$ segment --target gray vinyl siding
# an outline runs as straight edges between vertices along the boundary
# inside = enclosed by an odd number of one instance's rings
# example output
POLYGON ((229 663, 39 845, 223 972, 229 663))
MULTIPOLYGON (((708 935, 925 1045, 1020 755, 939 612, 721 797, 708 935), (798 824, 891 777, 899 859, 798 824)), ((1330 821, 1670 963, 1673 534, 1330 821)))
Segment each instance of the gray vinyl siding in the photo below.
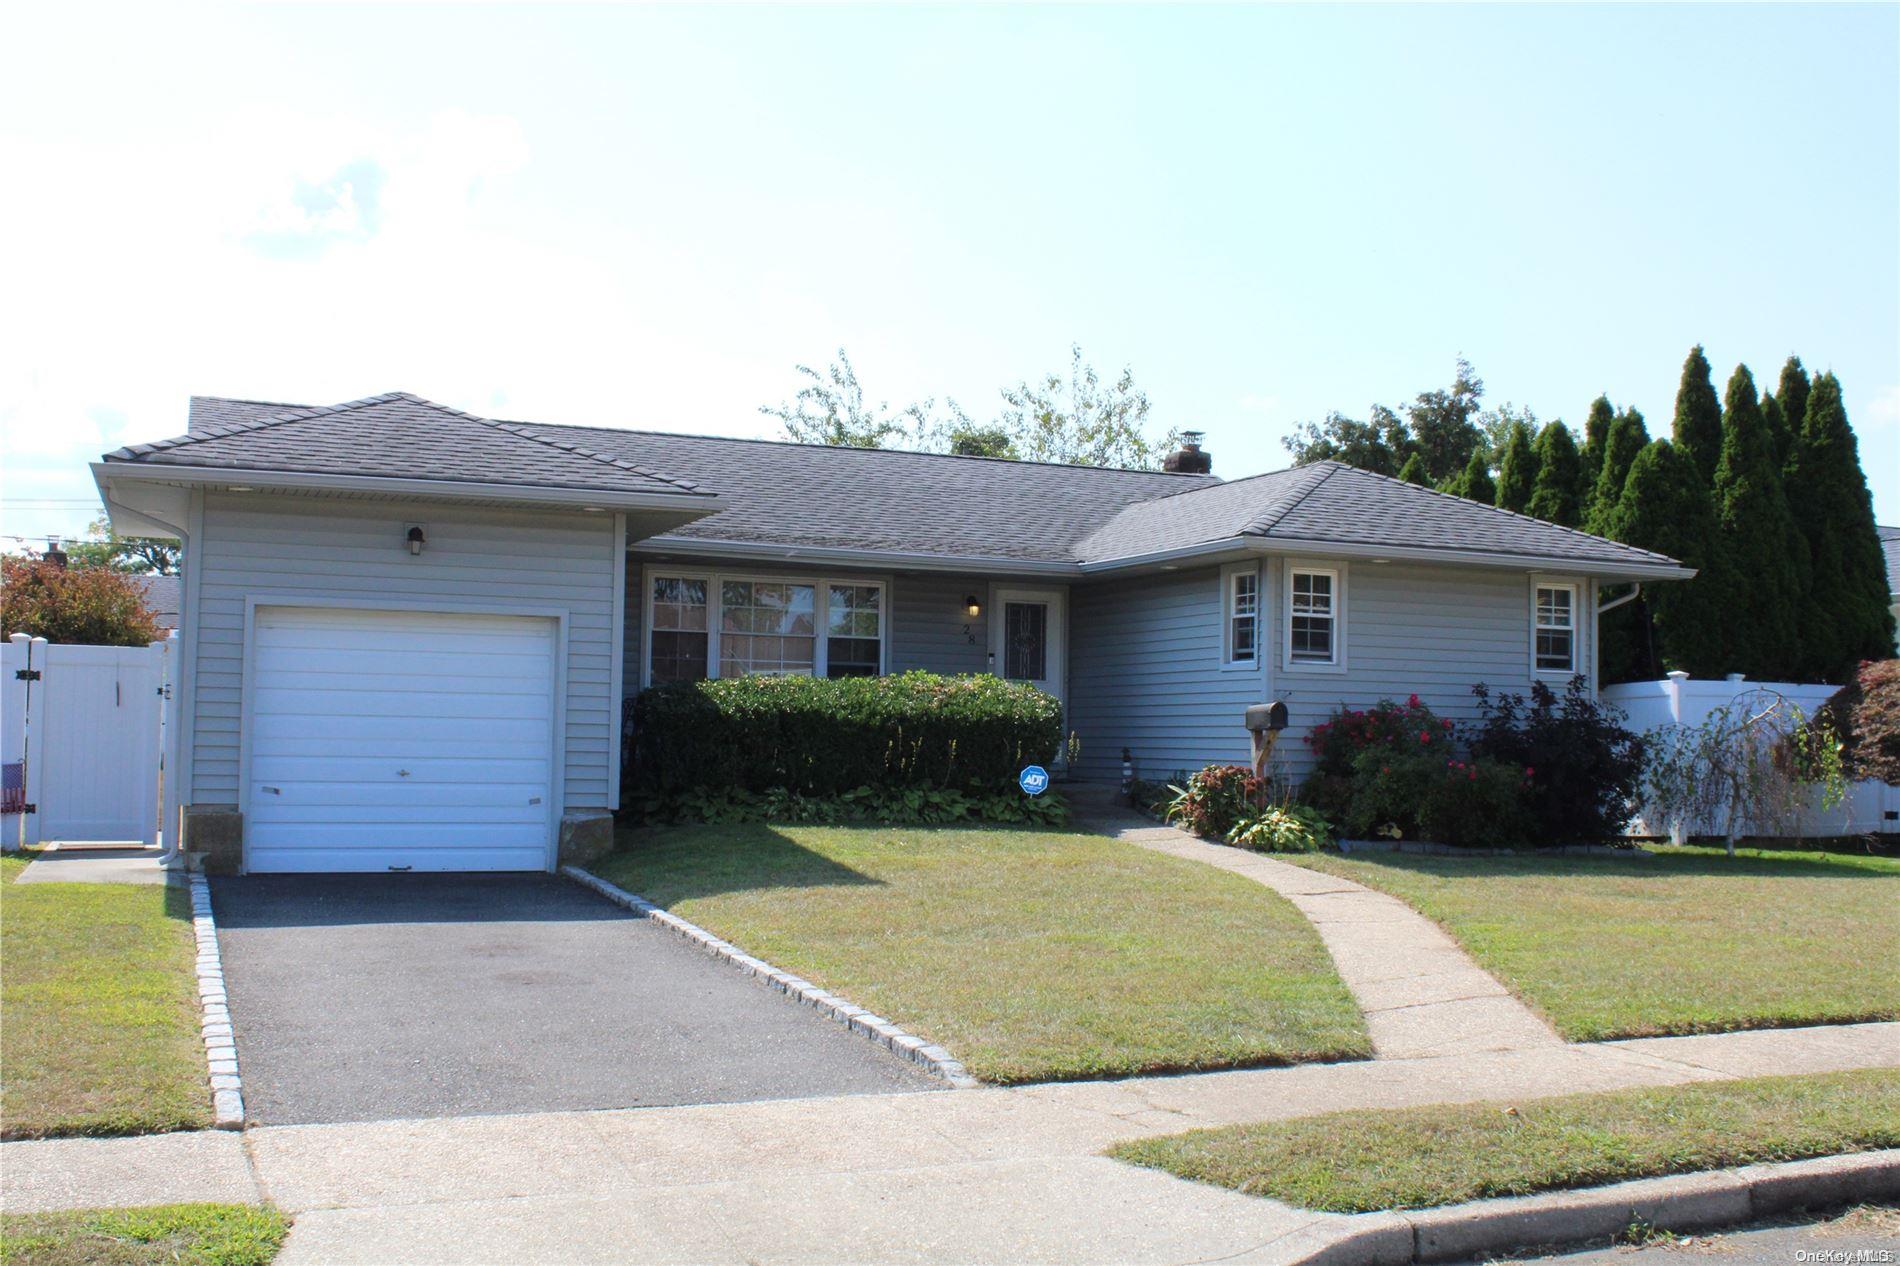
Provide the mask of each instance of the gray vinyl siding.
POLYGON ((991 578, 944 573, 895 573, 833 567, 813 568, 771 566, 731 559, 657 560, 629 550, 622 692, 629 697, 639 692, 643 678, 645 601, 643 568, 676 568, 683 573, 718 573, 741 576, 876 580, 887 584, 890 604, 886 668, 893 673, 919 669, 951 675, 988 672, 988 594, 991 578), (983 611, 973 620, 966 613, 966 597, 976 596, 983 611))
POLYGON ((1259 671, 1222 668, 1222 610, 1219 568, 1075 586, 1070 592, 1069 724, 1082 746, 1073 774, 1086 781, 1118 780, 1123 747, 1129 748, 1141 778, 1160 779, 1210 763, 1246 762, 1250 751, 1241 718, 1246 707, 1262 700, 1259 671))
MULTIPOLYGON (((1500 691, 1526 691, 1531 684, 1531 578, 1524 573, 1490 569, 1327 562, 1344 574, 1344 671, 1291 670, 1283 665, 1285 561, 1272 557, 1264 563, 1263 671, 1221 668, 1223 605, 1219 568, 1076 587, 1072 592, 1071 725, 1083 742, 1078 776, 1103 781, 1119 777, 1121 748, 1131 749, 1140 777, 1157 779, 1215 762, 1246 762, 1251 751, 1241 718, 1247 705, 1278 698, 1288 704, 1290 727, 1276 746, 1275 765, 1297 781, 1312 767, 1305 731, 1341 706, 1360 708, 1416 693, 1441 716, 1467 721, 1478 715, 1470 687, 1481 681, 1500 691)), ((1579 666, 1593 678, 1594 588, 1584 577, 1579 579, 1579 666)), ((1567 678, 1547 673, 1542 679, 1559 688, 1567 678)))
POLYGON ((564 776, 566 809, 606 809, 614 711, 611 690, 614 536, 611 516, 444 505, 216 494, 207 496, 200 539, 193 542, 194 565, 200 567, 192 801, 199 804, 238 802, 245 616, 248 599, 413 600, 478 607, 533 607, 567 612, 564 776), (420 557, 407 554, 404 525, 423 523, 428 543, 420 557))

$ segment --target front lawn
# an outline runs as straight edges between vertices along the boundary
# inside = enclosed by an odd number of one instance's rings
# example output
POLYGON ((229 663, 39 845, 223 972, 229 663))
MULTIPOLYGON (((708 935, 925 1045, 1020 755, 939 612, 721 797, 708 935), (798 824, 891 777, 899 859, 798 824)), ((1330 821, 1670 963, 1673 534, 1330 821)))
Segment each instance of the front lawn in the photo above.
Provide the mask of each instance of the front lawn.
POLYGON ((1900 1070, 1879 1069, 1822 1075, 1781 1077, 1538 1099, 1511 1105, 1488 1103, 1337 1112, 1309 1118, 1195 1131, 1117 1145, 1109 1155, 1188 1178, 1323 1211, 1346 1213, 1436 1206, 1673 1174, 1900 1146, 1900 1070))
POLYGON ((1900 961, 1900 859, 1824 853, 1747 851, 1731 860, 1718 848, 1662 846, 1653 857, 1449 857, 1402 854, 1309 855, 1289 859, 1391 893, 1442 925, 1487 969, 1546 1016, 1572 1041, 1900 1018, 1900 974, 1884 967, 1900 961))
POLYGON ((274 1259, 289 1229, 289 1220, 272 1208, 228 1204, 187 1204, 179 1205, 0 1215, 0 1263, 16 1266, 265 1266, 274 1259))
POLYGON ((8 857, 0 867, 0 954, 6 968, 0 976, 0 1136, 11 1138, 82 1134, 125 1134, 205 1127, 211 1120, 194 971, 195 947, 187 891, 179 887, 120 884, 15 884, 20 861, 8 857))
POLYGON ((739 825, 672 828, 623 833, 620 850, 592 869, 603 877, 946 1047, 980 1079, 1002 1083, 1359 1057, 1371 1050, 1361 1017, 1311 926, 1285 901, 1252 880, 1099 836, 1058 832, 915 827, 856 828, 739 825))

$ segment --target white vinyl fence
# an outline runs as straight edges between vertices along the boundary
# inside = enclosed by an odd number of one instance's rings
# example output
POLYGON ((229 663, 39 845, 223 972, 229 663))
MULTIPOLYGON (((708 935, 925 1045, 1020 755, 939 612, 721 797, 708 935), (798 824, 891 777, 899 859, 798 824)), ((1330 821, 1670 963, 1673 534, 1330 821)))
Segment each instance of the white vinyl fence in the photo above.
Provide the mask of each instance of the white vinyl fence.
POLYGON ((0 649, 0 759, 4 759, 6 796, 0 830, 6 846, 56 841, 118 841, 151 845, 158 843, 160 780, 172 642, 158 642, 140 648, 53 644, 15 633, 0 649))
MULTIPOLYGON (((1758 697, 1763 691, 1779 694, 1811 717, 1840 687, 1824 684, 1749 681, 1741 677, 1697 680, 1679 672, 1669 674, 1665 680, 1622 683, 1601 688, 1600 698, 1626 712, 1628 729, 1640 734, 1671 724, 1700 725, 1716 710, 1741 699, 1758 697)), ((1871 780, 1851 784, 1843 804, 1826 811, 1817 802, 1803 816, 1795 833, 1809 837, 1900 832, 1900 787, 1871 780)), ((1653 819, 1645 811, 1633 823, 1633 834, 1668 835, 1673 824, 1653 819)), ((1697 833, 1718 833, 1716 824, 1701 823, 1690 826, 1697 833)))

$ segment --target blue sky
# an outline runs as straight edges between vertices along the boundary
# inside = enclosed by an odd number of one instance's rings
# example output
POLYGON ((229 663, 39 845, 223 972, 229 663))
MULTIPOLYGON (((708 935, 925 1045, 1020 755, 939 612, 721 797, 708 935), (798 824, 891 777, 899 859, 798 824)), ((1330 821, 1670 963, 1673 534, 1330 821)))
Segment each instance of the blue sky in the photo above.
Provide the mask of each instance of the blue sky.
POLYGON ((0 394, 7 462, 0 533, 73 532, 89 517, 84 461, 112 445, 180 432, 191 392, 327 403, 398 388, 499 417, 771 435, 756 406, 795 391, 794 367, 848 348, 871 395, 895 403, 943 395, 986 415, 1001 385, 1064 366, 1072 340, 1105 371, 1131 365, 1161 424, 1200 427, 1227 476, 1283 466, 1281 438, 1295 422, 1444 384, 1459 353, 1476 363, 1490 396, 1576 422, 1600 390, 1666 429, 1682 356, 1700 340, 1723 378, 1739 360, 1770 380, 1790 351, 1841 375, 1883 522, 1900 522, 1900 7, 817 8, 295 7, 101 10, 51 5, 15 12, 0 63, 0 238, 7 256, 0 394))

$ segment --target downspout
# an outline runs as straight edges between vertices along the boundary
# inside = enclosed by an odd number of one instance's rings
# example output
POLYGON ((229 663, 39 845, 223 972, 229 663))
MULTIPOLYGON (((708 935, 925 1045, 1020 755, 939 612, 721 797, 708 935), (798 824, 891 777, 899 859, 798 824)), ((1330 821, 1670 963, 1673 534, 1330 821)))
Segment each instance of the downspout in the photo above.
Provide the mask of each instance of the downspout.
POLYGON ((1597 606, 1596 611, 1598 616, 1633 601, 1641 595, 1642 589, 1642 582, 1635 582, 1630 592, 1597 606))

